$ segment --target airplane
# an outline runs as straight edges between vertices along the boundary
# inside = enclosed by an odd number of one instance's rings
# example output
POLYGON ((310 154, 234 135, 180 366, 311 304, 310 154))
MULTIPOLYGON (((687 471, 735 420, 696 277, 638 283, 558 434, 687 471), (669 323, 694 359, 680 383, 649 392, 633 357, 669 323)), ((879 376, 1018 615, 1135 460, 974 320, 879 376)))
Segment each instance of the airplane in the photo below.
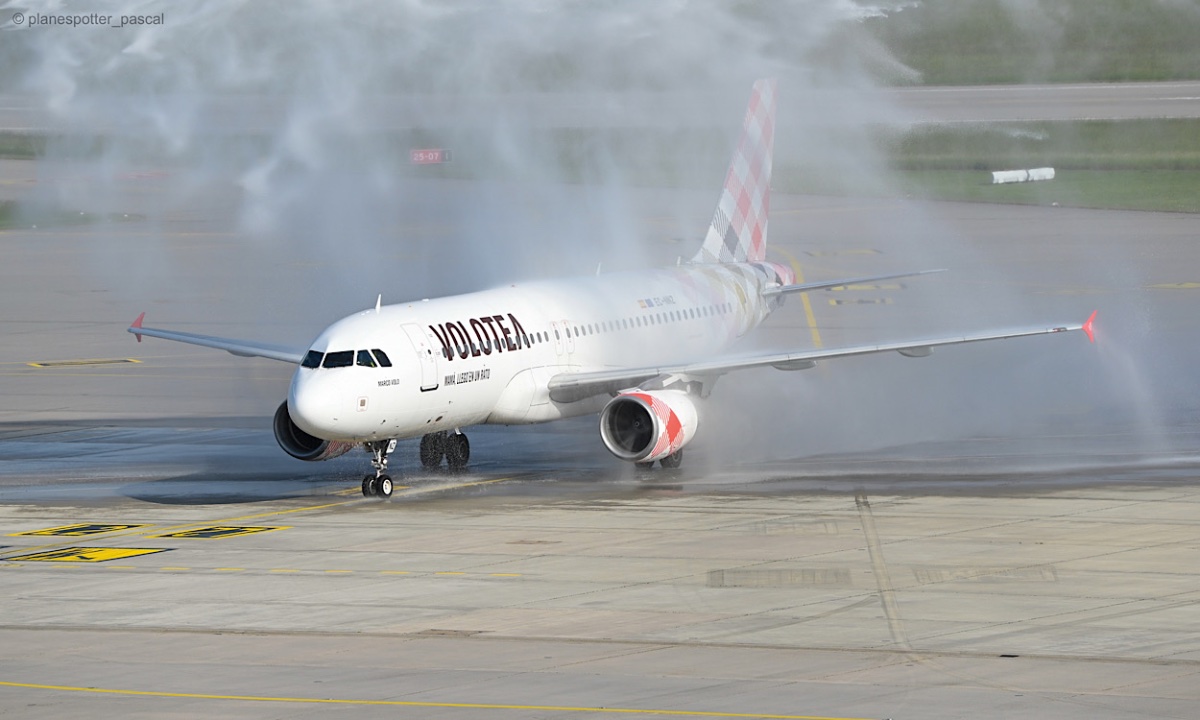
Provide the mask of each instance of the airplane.
POLYGON ((748 368, 804 369, 828 359, 888 352, 922 358, 941 346, 1083 330, 1093 343, 1094 311, 1086 322, 836 348, 733 352, 727 349, 778 309, 788 295, 852 284, 941 272, 937 270, 797 284, 792 268, 765 259, 776 100, 776 81, 756 80, 718 205, 701 247, 690 261, 670 268, 617 272, 587 277, 530 282, 454 296, 374 307, 332 323, 306 349, 143 327, 143 312, 128 329, 129 333, 220 349, 239 356, 268 358, 297 365, 285 400, 276 410, 273 425, 278 445, 291 456, 308 462, 332 459, 360 446, 371 454, 374 471, 362 480, 363 496, 391 497, 394 484, 386 469, 399 439, 420 437, 419 456, 423 467, 466 468, 471 446, 462 429, 481 424, 528 424, 598 413, 600 440, 614 456, 643 468, 679 468, 684 449, 696 434, 704 403, 719 376, 748 368))

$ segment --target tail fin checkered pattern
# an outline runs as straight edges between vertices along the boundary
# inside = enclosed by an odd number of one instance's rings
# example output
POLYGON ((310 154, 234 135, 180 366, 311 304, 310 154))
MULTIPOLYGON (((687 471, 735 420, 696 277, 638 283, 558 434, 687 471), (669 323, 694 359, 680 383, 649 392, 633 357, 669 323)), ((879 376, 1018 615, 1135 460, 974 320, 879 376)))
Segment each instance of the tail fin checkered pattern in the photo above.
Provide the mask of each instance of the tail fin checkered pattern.
POLYGON ((717 209, 702 247, 692 261, 706 263, 723 262, 730 263, 761 262, 765 259, 776 99, 776 80, 761 79, 754 83, 739 143, 731 162, 717 209))

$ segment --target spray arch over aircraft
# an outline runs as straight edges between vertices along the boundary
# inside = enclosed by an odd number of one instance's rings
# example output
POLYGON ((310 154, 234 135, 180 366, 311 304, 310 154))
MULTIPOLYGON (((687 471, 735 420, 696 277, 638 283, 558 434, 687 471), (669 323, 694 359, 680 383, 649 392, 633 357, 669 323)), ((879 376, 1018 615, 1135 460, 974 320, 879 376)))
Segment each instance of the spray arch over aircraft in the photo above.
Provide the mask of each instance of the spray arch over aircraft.
POLYGON ((810 368, 819 360, 895 351, 910 357, 926 357, 939 346, 1084 330, 1091 340, 1095 314, 1082 324, 1000 330, 875 345, 731 353, 727 348, 781 307, 786 295, 844 285, 934 273, 938 270, 797 284, 790 267, 766 261, 776 99, 775 80, 755 81, 742 129, 714 215, 700 249, 689 262, 672 267, 512 285, 461 295, 376 307, 333 322, 305 349, 144 327, 144 312, 128 329, 130 333, 221 349, 240 356, 261 357, 297 364, 286 398, 274 415, 274 432, 280 447, 291 456, 308 461, 327 460, 361 446, 371 453, 374 472, 361 482, 364 495, 391 496, 393 484, 386 467, 399 439, 420 437, 420 460, 425 467, 464 468, 470 460, 470 444, 463 430, 478 424, 528 424, 599 413, 599 437, 614 456, 642 467, 677 468, 703 417, 703 404, 718 378, 728 372, 759 367, 792 370, 810 368))

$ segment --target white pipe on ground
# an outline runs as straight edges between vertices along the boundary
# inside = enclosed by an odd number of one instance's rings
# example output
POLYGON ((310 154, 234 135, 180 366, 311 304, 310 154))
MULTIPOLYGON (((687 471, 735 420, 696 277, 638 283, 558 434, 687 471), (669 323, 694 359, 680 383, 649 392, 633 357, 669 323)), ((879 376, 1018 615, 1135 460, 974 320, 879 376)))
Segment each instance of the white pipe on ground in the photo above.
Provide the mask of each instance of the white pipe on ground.
POLYGON ((1048 180, 1054 179, 1055 175, 1054 168, 1047 167, 1025 170, 1020 170, 998 171, 992 172, 992 184, 998 184, 1017 183, 1022 182, 1048 180))

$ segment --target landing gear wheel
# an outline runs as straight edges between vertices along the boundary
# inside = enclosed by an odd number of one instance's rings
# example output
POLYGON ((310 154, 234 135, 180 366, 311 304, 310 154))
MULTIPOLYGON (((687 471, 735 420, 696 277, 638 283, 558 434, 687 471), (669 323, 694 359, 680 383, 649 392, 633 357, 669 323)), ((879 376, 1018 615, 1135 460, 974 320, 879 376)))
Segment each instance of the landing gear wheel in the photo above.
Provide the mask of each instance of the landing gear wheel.
POLYGON ((447 435, 444 442, 445 454, 449 466, 451 470, 462 470, 467 466, 470 455, 470 445, 466 435, 459 433, 447 435))
POLYGON ((648 462, 636 462, 635 465, 636 469, 643 472, 651 470, 653 468, 654 462, 650 461, 648 462))
POLYGON ((663 469, 675 469, 680 467, 682 461, 683 453, 682 449, 681 449, 661 459, 660 463, 663 469))
POLYGON ((428 469, 433 469, 439 467, 446 452, 446 448, 445 433, 438 432, 424 435, 420 441, 419 455, 422 466, 428 469))
POLYGON ((393 488, 392 479, 385 473, 388 463, 388 455, 396 449, 397 440, 393 439, 365 443, 365 449, 373 455, 372 464, 375 470, 375 475, 367 475, 362 482, 362 492, 365 497, 380 495, 386 498, 391 496, 393 488))

